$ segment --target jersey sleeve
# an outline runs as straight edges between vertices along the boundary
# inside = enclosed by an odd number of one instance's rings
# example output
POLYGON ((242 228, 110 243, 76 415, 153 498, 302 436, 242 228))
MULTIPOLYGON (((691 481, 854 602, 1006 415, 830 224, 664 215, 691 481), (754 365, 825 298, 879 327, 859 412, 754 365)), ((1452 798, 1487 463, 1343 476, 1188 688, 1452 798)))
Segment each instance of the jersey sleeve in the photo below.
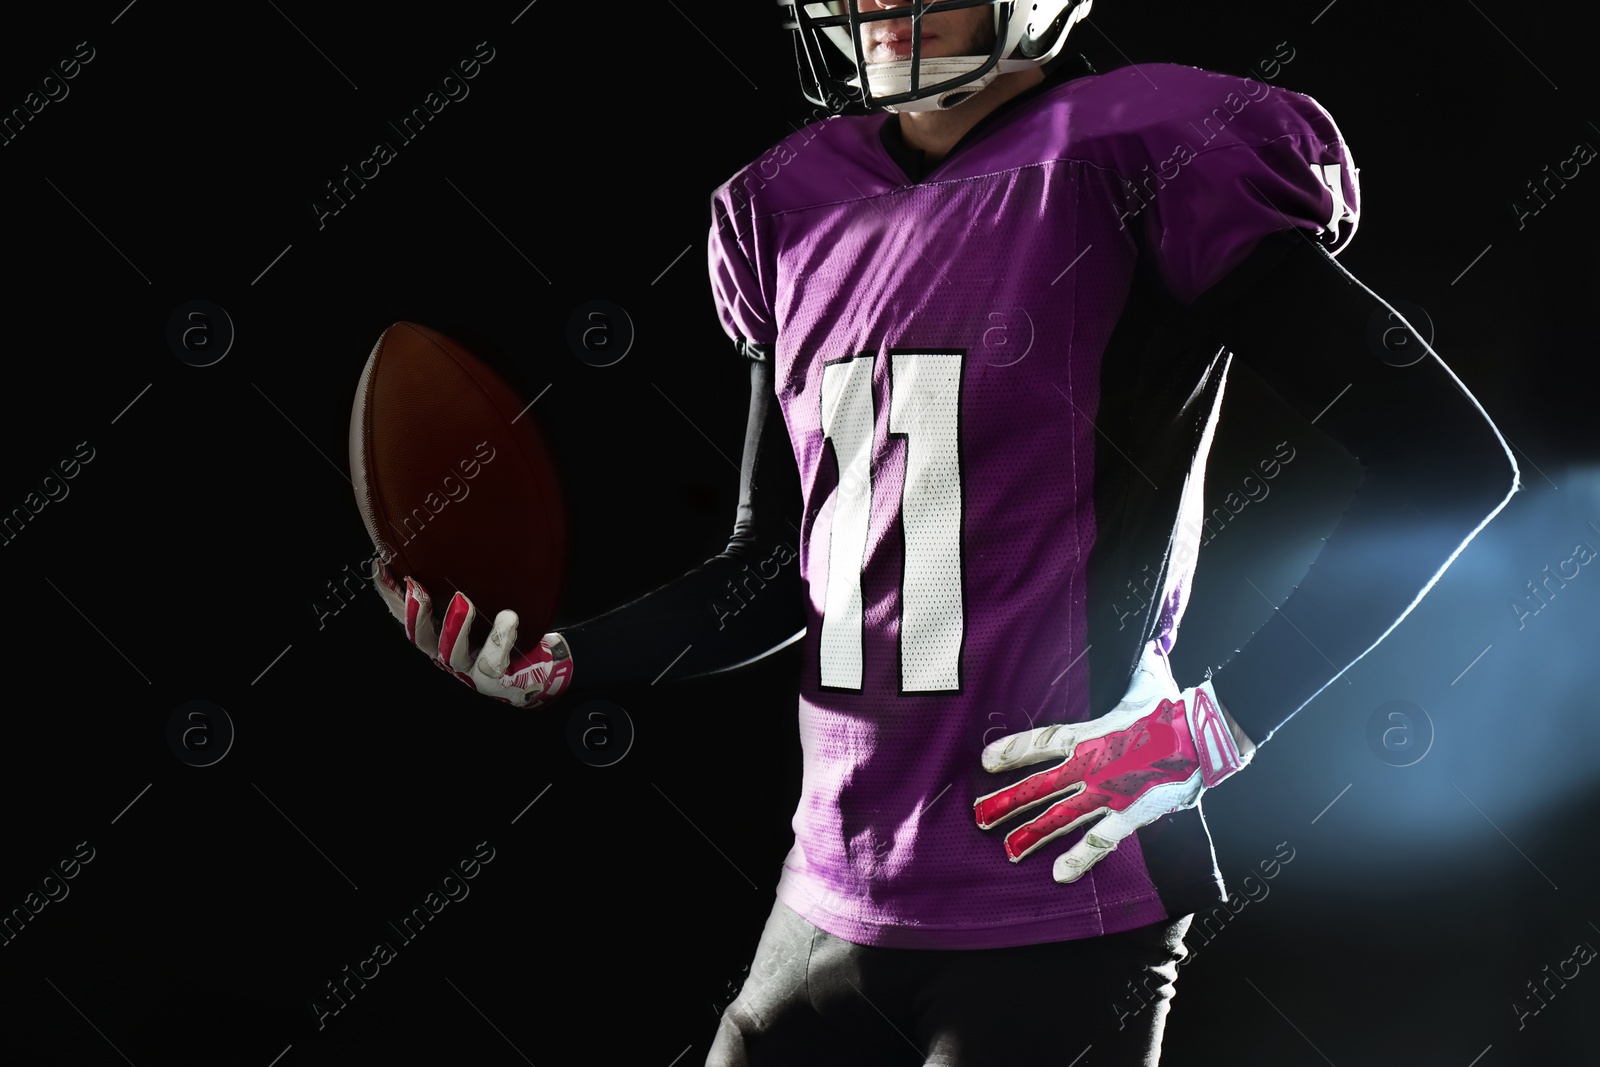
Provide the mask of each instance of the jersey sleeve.
POLYGON ((1167 290, 1186 306, 1244 261, 1264 236, 1297 229, 1335 255, 1349 242, 1359 219, 1359 187, 1353 159, 1330 115, 1312 98, 1252 80, 1195 70, 1161 88, 1175 90, 1183 103, 1164 112, 1158 120, 1131 132, 1142 143, 1124 155, 1136 161, 1141 150, 1147 162, 1140 168, 1123 167, 1127 201, 1123 221, 1134 227, 1167 290))
POLYGON ((760 270, 759 247, 752 194, 760 184, 753 173, 741 172, 715 191, 711 199, 712 216, 708 244, 708 264, 715 306, 723 329, 736 344, 769 346, 776 342, 776 328, 769 298, 770 273, 760 270))

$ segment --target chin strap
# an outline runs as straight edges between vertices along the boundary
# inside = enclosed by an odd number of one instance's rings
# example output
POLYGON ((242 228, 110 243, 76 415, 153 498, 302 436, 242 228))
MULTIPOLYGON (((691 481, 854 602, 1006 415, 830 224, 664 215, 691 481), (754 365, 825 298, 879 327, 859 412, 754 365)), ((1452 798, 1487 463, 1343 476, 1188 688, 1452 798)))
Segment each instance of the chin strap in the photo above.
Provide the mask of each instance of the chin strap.
MULTIPOLYGON (((934 95, 892 106, 884 106, 883 110, 893 113, 951 109, 984 88, 999 75, 998 69, 992 69, 983 75, 967 83, 934 95)), ((911 59, 866 64, 866 82, 872 86, 874 97, 889 96, 910 91, 911 59)), ((921 83, 925 85, 968 74, 987 61, 988 57, 968 56, 939 57, 920 60, 921 83)))

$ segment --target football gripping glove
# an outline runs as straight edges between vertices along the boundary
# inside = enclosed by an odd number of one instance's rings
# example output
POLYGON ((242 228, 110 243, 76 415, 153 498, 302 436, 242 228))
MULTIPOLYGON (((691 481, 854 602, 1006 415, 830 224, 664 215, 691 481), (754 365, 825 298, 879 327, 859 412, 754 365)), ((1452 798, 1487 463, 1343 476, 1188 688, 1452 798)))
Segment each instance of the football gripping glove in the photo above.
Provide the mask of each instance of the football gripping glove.
POLYGON ((1053 801, 1045 811, 1009 832, 1004 841, 1007 856, 1015 863, 1054 839, 1095 820, 1083 837, 1055 861, 1052 874, 1059 883, 1073 883, 1128 836, 1165 814, 1198 805, 1201 794, 1247 764, 1217 704, 1210 681, 1179 693, 1163 659, 1147 656, 1124 700, 1105 716, 1082 723, 1054 725, 1016 733, 986 746, 981 756, 984 769, 1000 773, 1054 758, 1062 762, 975 801, 977 826, 986 830, 1034 806, 1053 801))
POLYGON ((558 633, 547 633, 530 653, 513 655, 519 621, 515 612, 506 609, 498 613, 487 641, 475 652, 468 647, 476 610, 469 599, 457 591, 445 611, 442 629, 436 629, 430 596, 421 584, 407 576, 403 591, 381 563, 374 560, 373 584, 393 614, 404 627, 408 640, 429 656, 434 664, 480 693, 513 706, 532 708, 554 701, 571 683, 573 662, 564 640, 558 633))

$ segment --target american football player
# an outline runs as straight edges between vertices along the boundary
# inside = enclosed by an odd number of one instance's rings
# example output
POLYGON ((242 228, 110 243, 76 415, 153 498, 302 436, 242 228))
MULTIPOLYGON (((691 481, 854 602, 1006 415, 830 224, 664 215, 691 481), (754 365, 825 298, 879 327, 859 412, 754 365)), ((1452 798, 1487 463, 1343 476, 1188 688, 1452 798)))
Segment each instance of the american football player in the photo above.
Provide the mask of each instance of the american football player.
POLYGON ((516 651, 516 617, 502 611, 484 648, 467 648, 474 607, 458 594, 436 626, 425 589, 380 573, 380 588, 423 651, 479 692, 524 707, 574 692, 730 669, 800 640, 803 784, 775 903, 743 991, 721 1018, 710 1065, 1068 1063, 1092 1047, 1094 1064, 1155 1064, 1191 913, 1227 898, 1201 811, 1202 795, 1245 767, 1259 744, 1391 631, 1517 488, 1516 463, 1483 408, 1409 325, 1398 327, 1425 357, 1397 367, 1367 345, 1370 320, 1405 321, 1335 261, 1359 221, 1358 176, 1340 129, 1313 99, 1253 79, 1158 63, 1097 73, 1063 47, 1090 0, 849 0, 783 4, 808 99, 839 114, 795 131, 713 193, 708 259, 718 316, 751 380, 737 522, 725 551, 647 596, 516 651), (1204 529, 1204 473, 1230 369, 1239 360, 1362 462, 1366 477, 1304 581, 1222 669, 1181 686, 1167 663, 1187 605, 1204 529), (998 317, 1031 341, 1003 360, 985 339, 998 317), (1145 566, 1159 576, 1146 603, 1128 610, 1123 592, 1145 566), (1127 985, 1151 1001, 1132 1021, 1112 1005, 1127 985))

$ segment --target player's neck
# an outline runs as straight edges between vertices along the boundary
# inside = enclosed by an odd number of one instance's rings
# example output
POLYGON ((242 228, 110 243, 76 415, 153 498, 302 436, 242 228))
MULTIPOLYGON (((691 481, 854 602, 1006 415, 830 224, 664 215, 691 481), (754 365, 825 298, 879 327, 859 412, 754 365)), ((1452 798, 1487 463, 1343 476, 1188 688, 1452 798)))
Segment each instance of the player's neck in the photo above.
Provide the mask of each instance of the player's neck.
POLYGON ((981 120, 1011 99, 1044 80, 1043 69, 1033 67, 1002 74, 981 91, 955 107, 947 110, 903 112, 898 115, 902 137, 908 146, 923 152, 925 163, 930 166, 943 160, 952 148, 981 120))

